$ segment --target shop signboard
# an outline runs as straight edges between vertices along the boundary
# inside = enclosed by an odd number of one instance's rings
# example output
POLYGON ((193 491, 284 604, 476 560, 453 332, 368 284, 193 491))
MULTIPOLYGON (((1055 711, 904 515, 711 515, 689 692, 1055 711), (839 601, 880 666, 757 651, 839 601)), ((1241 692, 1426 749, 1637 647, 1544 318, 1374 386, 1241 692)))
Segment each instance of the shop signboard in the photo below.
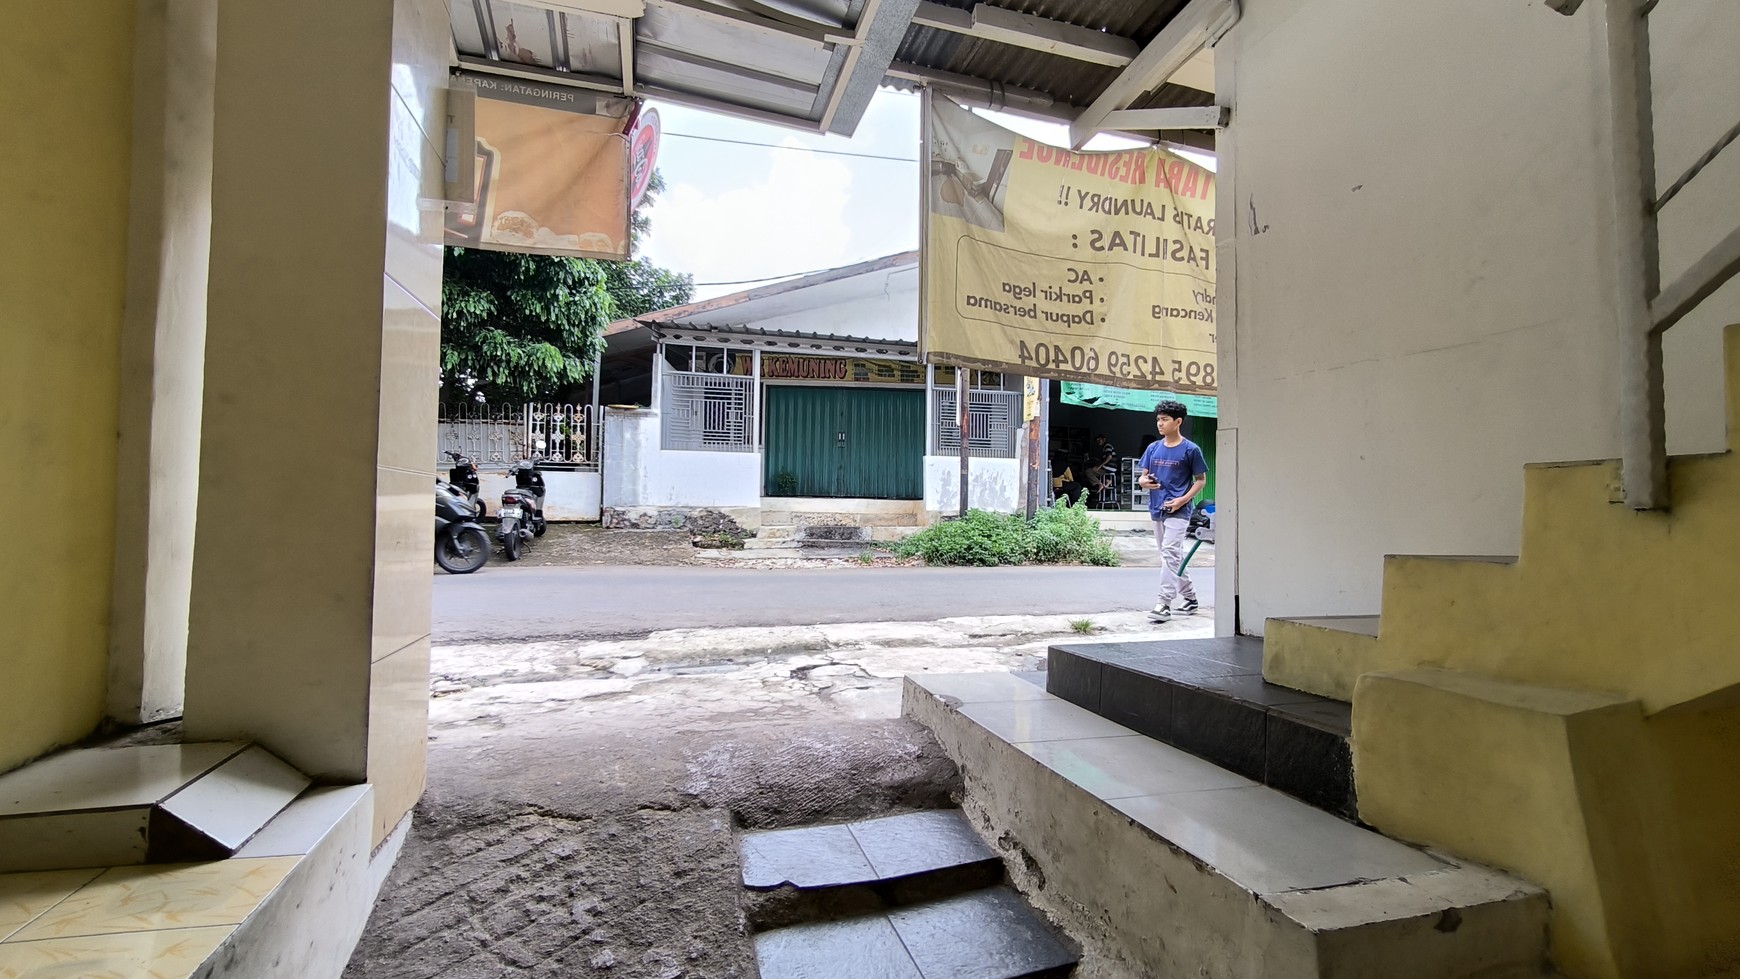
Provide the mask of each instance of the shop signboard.
POLYGON ((1133 388, 1207 394, 1216 391, 1215 322, 1214 173, 1181 156, 1160 148, 1078 154, 1009 132, 932 92, 926 104, 926 167, 921 346, 928 361, 1133 388))

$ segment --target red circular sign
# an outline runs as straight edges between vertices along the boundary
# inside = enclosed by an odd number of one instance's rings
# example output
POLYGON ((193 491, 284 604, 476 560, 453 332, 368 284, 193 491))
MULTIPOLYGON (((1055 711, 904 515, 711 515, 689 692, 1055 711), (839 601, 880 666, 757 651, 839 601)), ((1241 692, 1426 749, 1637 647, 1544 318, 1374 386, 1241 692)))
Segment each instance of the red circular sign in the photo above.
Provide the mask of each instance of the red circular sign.
POLYGON ((648 109, 642 114, 633 134, 630 146, 632 174, 630 198, 630 209, 638 207, 644 197, 653 175, 660 139, 659 117, 656 109, 648 109))

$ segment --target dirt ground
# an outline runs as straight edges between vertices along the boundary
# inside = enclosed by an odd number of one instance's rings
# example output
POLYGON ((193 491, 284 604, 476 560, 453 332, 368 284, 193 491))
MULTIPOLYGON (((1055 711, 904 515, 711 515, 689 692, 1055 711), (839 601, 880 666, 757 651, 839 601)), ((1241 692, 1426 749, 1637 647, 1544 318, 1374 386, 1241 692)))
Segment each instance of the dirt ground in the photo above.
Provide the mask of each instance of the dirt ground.
MULTIPOLYGON (((545 536, 524 547, 517 566, 642 565, 674 566, 700 563, 690 533, 683 531, 606 530, 594 523, 550 523, 545 536)), ((492 561, 503 560, 498 550, 492 561)))
POLYGON ((346 974, 347 979, 494 979, 501 976, 678 979, 750 979, 756 975, 752 942, 743 919, 735 830, 798 824, 946 805, 958 786, 957 771, 924 729, 904 720, 719 719, 700 730, 645 717, 638 731, 612 726, 550 739, 520 728, 500 737, 432 744, 430 787, 416 811, 414 827, 346 974))
MULTIPOLYGON (((792 561, 740 560, 724 555, 722 560, 702 557, 688 531, 605 530, 595 523, 551 523, 545 536, 526 546, 516 566, 538 567, 624 565, 662 566, 695 565, 759 568, 791 566, 792 561)), ((1150 535, 1144 534, 1116 534, 1111 540, 1126 566, 1158 566, 1158 555, 1150 535)), ((909 566, 923 563, 916 559, 902 560, 867 546, 862 557, 804 562, 814 566, 828 565, 843 568, 909 566)), ((1214 567, 1214 546, 1205 544, 1192 559, 1191 567, 1214 567)), ((498 546, 491 563, 505 561, 498 546)))
MULTIPOLYGON (((742 905, 736 832, 954 805, 962 788, 959 773, 925 728, 899 717, 901 677, 907 673, 1037 669, 1049 643, 1077 636, 1067 616, 997 616, 910 623, 667 631, 636 639, 437 646, 433 651, 428 788, 415 812, 413 828, 346 974, 346 979, 476 979, 513 976, 601 979, 753 979, 757 974, 742 905)), ((1154 629, 1140 612, 1095 616, 1094 639, 1151 638, 1154 629)), ((1208 634, 1213 623, 1207 618, 1172 624, 1178 639, 1208 634)), ((1083 976, 1112 975, 1084 960, 1083 976)))

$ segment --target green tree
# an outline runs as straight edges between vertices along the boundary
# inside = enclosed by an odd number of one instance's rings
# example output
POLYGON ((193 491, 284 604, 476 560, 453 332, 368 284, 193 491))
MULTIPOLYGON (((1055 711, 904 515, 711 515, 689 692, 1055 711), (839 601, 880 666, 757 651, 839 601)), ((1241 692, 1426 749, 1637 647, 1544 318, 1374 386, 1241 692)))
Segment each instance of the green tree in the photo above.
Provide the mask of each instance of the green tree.
POLYGON ((603 345, 603 329, 616 317, 616 305, 609 292, 608 277, 601 263, 575 258, 530 255, 473 249, 448 248, 444 267, 441 365, 446 399, 477 397, 490 401, 534 401, 552 398, 561 390, 586 380, 603 345))
POLYGON ((691 275, 677 273, 653 264, 644 258, 627 262, 604 262, 609 291, 616 303, 618 317, 631 317, 688 303, 693 296, 693 279, 691 275))

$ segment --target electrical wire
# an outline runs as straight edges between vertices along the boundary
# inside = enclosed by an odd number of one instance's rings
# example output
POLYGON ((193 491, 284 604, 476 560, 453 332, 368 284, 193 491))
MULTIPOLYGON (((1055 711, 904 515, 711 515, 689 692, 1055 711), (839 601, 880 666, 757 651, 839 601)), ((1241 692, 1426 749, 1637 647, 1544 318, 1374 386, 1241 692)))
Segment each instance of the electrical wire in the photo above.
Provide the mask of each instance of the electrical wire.
POLYGON ((729 281, 699 282, 692 283, 695 287, 712 286, 746 285, 783 279, 800 277, 834 271, 835 267, 807 271, 781 274, 751 279, 729 281))
POLYGON ((912 163, 919 162, 917 158, 913 158, 802 146, 794 146, 673 132, 664 132, 662 136, 692 139, 737 145, 787 150, 796 150, 821 154, 912 163))

